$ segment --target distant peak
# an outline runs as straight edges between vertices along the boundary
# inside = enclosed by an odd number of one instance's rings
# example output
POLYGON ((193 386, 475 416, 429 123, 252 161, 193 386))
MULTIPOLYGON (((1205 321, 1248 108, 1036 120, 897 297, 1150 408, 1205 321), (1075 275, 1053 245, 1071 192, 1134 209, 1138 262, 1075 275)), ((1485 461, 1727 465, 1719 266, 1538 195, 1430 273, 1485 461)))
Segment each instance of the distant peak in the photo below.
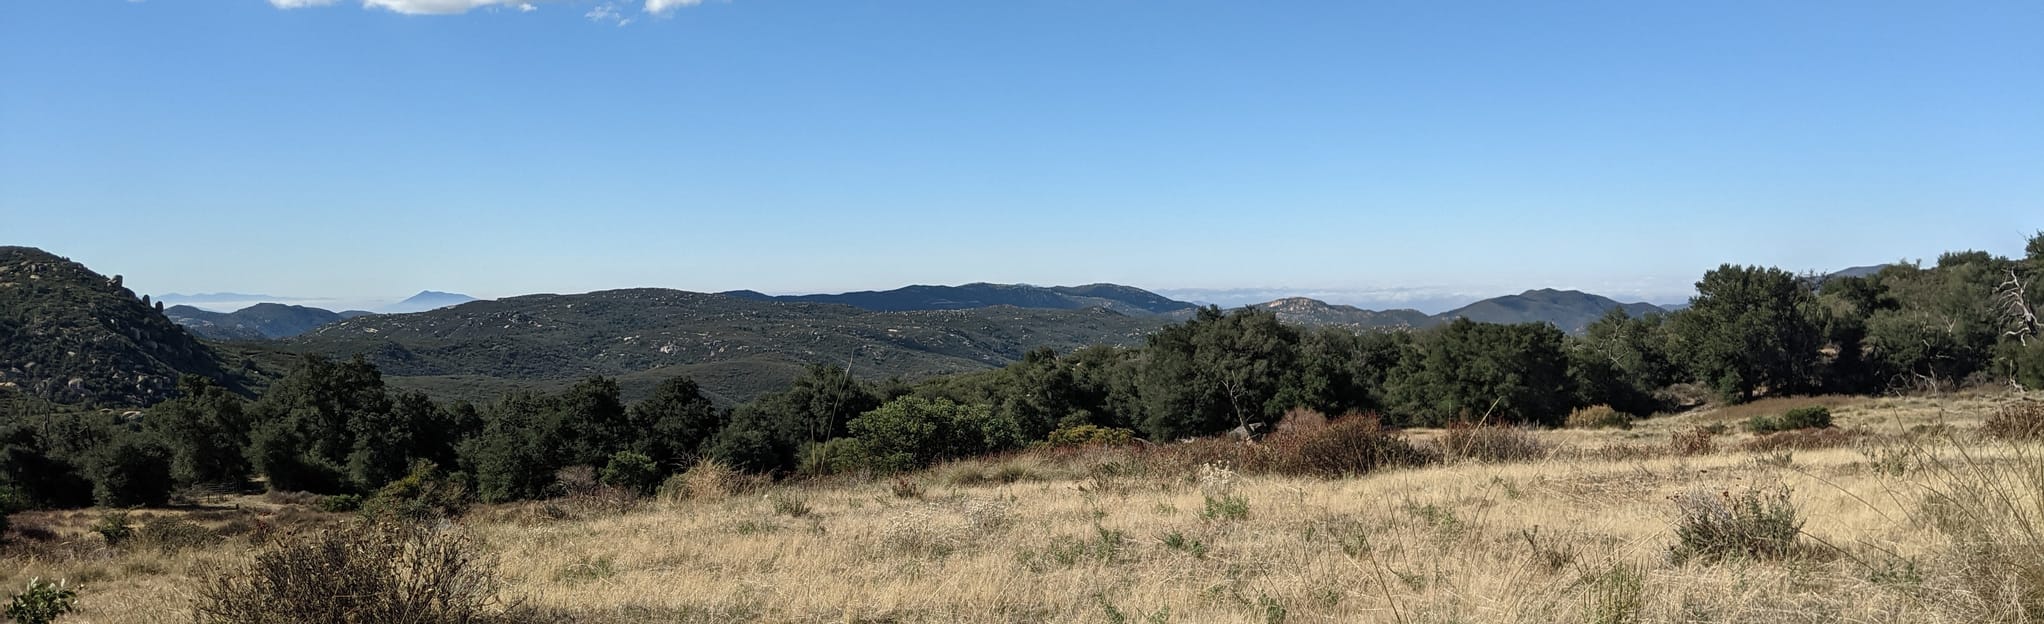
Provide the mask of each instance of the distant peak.
POLYGON ((476 301, 474 297, 458 293, 426 290, 389 307, 384 311, 404 313, 424 311, 476 301))
POLYGON ((1265 307, 1278 307, 1308 305, 1319 306, 1330 305, 1323 301, 1307 297, 1287 297, 1278 299, 1262 304, 1265 307))

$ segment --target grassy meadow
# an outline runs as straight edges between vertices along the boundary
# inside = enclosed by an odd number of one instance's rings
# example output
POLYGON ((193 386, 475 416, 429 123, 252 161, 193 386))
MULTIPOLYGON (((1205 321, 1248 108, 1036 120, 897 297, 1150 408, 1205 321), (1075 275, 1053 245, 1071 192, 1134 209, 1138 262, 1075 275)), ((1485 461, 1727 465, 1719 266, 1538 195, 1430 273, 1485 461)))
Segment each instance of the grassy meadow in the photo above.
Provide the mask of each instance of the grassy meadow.
MULTIPOLYGON (((1450 452, 1442 462, 1335 479, 1283 476, 1190 458, 1167 447, 1042 451, 947 464, 902 477, 766 484, 706 468, 682 475, 658 497, 585 496, 474 509, 444 528, 471 536, 494 565, 502 595, 520 621, 655 622, 1590 622, 2018 622, 2044 617, 2044 447, 1986 436, 1982 426, 2021 397, 1986 391, 1937 397, 1780 399, 1642 420, 1630 428, 1514 432, 1510 454, 1450 452), (1741 521, 1781 510, 1784 494, 1793 541, 1712 551, 1711 533, 1686 542, 1678 536, 1699 519, 1741 521), (1829 406, 1837 428, 1757 437, 1739 428, 1749 418, 1807 405, 1829 406)), ((19 513, 0 560, 0 588, 20 588, 32 577, 62 578, 81 589, 77 611, 62 622, 188 622, 207 579, 248 564, 267 541, 351 520, 355 515, 319 512, 308 497, 220 496, 177 509, 132 511, 137 534, 116 548, 91 529, 103 509, 19 513)), ((1411 429, 1403 433, 1421 447, 1451 445, 1456 432, 1411 429)))

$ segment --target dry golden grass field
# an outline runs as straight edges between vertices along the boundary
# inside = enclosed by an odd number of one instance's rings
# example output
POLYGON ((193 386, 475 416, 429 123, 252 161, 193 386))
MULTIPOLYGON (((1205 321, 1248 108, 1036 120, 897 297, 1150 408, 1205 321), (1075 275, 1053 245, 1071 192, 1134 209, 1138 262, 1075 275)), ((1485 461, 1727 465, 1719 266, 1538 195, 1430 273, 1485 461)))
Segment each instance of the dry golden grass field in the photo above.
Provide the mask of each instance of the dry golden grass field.
MULTIPOLYGON (((1135 449, 1040 453, 948 464, 901 479, 849 480, 762 486, 702 469, 679 479, 688 486, 633 505, 573 500, 474 509, 448 529, 472 535, 496 561, 504 596, 557 621, 694 622, 1610 622, 2025 622, 2044 613, 2044 446, 1985 437, 1981 423, 2021 397, 1986 392, 1944 397, 1782 399, 1641 421, 1631 429, 1533 431, 1541 457, 1489 462, 1466 458, 1336 480, 1242 473, 1223 466, 1148 461, 1135 449), (1678 549, 1683 504, 1706 517, 1745 518, 1741 501, 1765 502, 1782 488, 1803 523, 1794 543, 1716 556, 1678 549), (1759 441, 1737 427, 1748 416, 1810 404, 1830 405, 1839 430, 1820 434, 1794 432, 1759 441), (1719 423, 1728 429, 1716 436, 1694 432, 1719 423)), ((82 585, 78 611, 62 622, 189 622, 201 580, 251 562, 261 536, 344 520, 276 497, 218 500, 201 509, 133 512, 139 525, 185 515, 209 529, 204 537, 109 546, 87 529, 99 510, 23 513, 0 565, 0 589, 18 589, 33 575, 82 585)), ((1407 431, 1420 445, 1439 443, 1442 431, 1407 431)))

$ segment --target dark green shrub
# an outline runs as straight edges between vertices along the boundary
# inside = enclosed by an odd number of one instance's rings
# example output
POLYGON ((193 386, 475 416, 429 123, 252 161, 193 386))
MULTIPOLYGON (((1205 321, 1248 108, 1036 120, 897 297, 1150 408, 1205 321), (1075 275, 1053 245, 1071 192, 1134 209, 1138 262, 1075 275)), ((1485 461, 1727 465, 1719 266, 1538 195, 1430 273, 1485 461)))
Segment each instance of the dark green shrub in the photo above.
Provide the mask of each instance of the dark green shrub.
POLYGON ((26 507, 26 502, 20 494, 13 488, 0 482, 0 542, 4 542, 6 532, 10 526, 9 515, 26 507))
POLYGON ((297 622, 452 624, 488 621, 503 610, 494 563, 475 540, 461 533, 414 524, 360 523, 338 529, 281 537, 245 568, 227 571, 205 580, 198 590, 195 621, 199 624, 257 624, 297 622))
POLYGON ((318 506, 320 510, 331 513, 346 513, 360 510, 364 502, 363 496, 355 494, 338 494, 319 498, 318 506))
POLYGON ((172 474, 172 455, 166 447, 152 440, 135 437, 124 437, 116 440, 101 450, 92 460, 89 475, 94 483, 93 492, 95 501, 100 505, 109 507, 160 506, 167 504, 174 485, 172 474))
POLYGON ((1119 446, 1132 443, 1134 439, 1134 431, 1123 428, 1110 428, 1089 424, 1061 427, 1050 433, 1045 443, 1051 446, 1119 446))
POLYGON ((60 445, 95 445, 96 430, 88 426, 74 430, 72 426, 84 423, 53 423, 55 431, 44 433, 43 428, 27 422, 0 425, 0 482, 7 483, 17 495, 22 508, 63 508, 89 506, 92 502, 92 483, 86 478, 80 458, 70 456, 60 445))
POLYGON ((47 624, 75 608, 77 592, 61 582, 52 584, 33 577, 22 593, 14 596, 3 613, 10 619, 20 624, 47 624))
POLYGON ((1828 408, 1821 406, 1809 406, 1792 409, 1778 416, 1762 414, 1755 415, 1748 420, 1747 429, 1752 432, 1758 434, 1805 429, 1827 428, 1832 426, 1832 418, 1828 408))
POLYGON ((1671 555, 1677 563, 1691 560, 1714 561, 1729 559, 1779 559, 1797 553, 1799 536, 1804 523, 1790 498, 1790 491, 1785 487, 1749 489, 1742 493, 1721 492, 1715 495, 1694 491, 1675 498, 1679 514, 1677 522, 1677 544, 1671 547, 1671 555))
POLYGON ((921 468, 941 460, 975 456, 1020 447, 1022 442, 1019 426, 1012 420, 995 414, 988 405, 961 405, 946 399, 931 400, 906 395, 852 420, 847 427, 858 439, 868 455, 866 467, 878 472, 897 472, 921 468))
POLYGON ((856 438, 837 438, 805 447, 800 454, 799 469, 803 475, 814 476, 854 473, 866 467, 869 458, 864 445, 856 438))
POLYGON ((112 510, 102 514, 100 518, 91 525, 90 530, 102 536, 109 546, 118 547, 126 543, 133 534, 133 528, 127 510, 112 510))
POLYGON ((1204 497, 1204 504, 1200 517, 1205 520, 1239 521, 1248 519, 1250 511, 1247 497, 1231 494, 1224 494, 1217 496, 1211 495, 1204 497))
POLYGON ((473 500, 465 481, 458 476, 444 474, 433 463, 421 461, 403 478, 387 484, 360 505, 364 514, 375 518, 414 521, 435 518, 456 517, 465 512, 473 500))
POLYGON ((601 483, 642 495, 651 494, 661 478, 658 467, 651 458, 643 454, 629 451, 621 451, 612 455, 601 473, 601 483))

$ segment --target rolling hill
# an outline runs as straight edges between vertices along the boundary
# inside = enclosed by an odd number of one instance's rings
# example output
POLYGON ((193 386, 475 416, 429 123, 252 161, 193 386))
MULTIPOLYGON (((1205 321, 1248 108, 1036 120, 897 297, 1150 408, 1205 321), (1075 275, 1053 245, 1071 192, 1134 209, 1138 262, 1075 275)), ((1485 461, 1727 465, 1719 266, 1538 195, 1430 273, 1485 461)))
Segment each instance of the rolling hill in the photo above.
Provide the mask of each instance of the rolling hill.
POLYGON ((181 374, 206 376, 234 388, 242 387, 238 378, 228 373, 218 354, 122 285, 120 276, 108 278, 66 258, 30 247, 0 247, 0 386, 59 403, 111 406, 146 406, 170 397, 181 374))
POLYGON ((784 295, 777 296, 746 290, 721 293, 729 296, 764 301, 843 304, 870 311, 900 312, 905 311, 958 310, 1003 306, 1037 309, 1066 309, 1102 308, 1129 315, 1151 315, 1193 310, 1197 305, 1167 298, 1138 288, 1112 284, 1097 284, 1069 287, 1042 287, 1023 284, 972 283, 958 286, 914 285, 886 291, 861 291, 836 294, 784 295))
POLYGON ((349 315, 318 308, 274 303, 261 303, 229 313, 214 312, 184 305, 173 306, 164 310, 165 315, 192 333, 204 338, 216 340, 254 340, 283 338, 297 335, 318 326, 352 317, 349 315))
POLYGON ((1570 290, 1539 289, 1513 295, 1485 299, 1441 314, 1431 315, 1408 309, 1376 311, 1329 303, 1307 298, 1287 298, 1250 306, 1273 311, 1284 322, 1308 326, 1332 326, 1355 330, 1407 329, 1430 327, 1460 318, 1487 323, 1511 324, 1533 322, 1547 322, 1571 334, 1578 334, 1611 309, 1621 307, 1633 316, 1666 312, 1663 308, 1645 303, 1621 303, 1602 296, 1570 290))
POLYGON ((1252 306, 1274 312, 1281 321, 1298 325, 1339 327, 1356 331, 1388 329, 1406 329, 1430 326, 1436 322, 1433 318, 1419 311, 1407 309, 1380 311, 1368 310, 1346 305, 1331 304, 1310 298, 1295 297, 1277 300, 1252 306))
POLYGON ((1548 322, 1568 333, 1580 333, 1610 310, 1621 307, 1634 316, 1665 312, 1663 308, 1645 303, 1622 303, 1602 296, 1571 290, 1540 289, 1526 291, 1520 294, 1487 299, 1434 316, 1439 323, 1458 318, 1467 318, 1477 322, 1504 323, 1548 322))
POLYGON ((1029 309, 1003 305, 965 310, 869 311, 846 305, 794 302, 660 289, 627 289, 572 295, 532 295, 477 302, 422 313, 366 316, 325 325, 281 343, 281 349, 338 357, 365 356, 400 386, 483 389, 550 382, 597 374, 623 377, 630 390, 633 378, 649 376, 644 386, 672 374, 691 373, 711 394, 738 403, 788 382, 810 363, 849 366, 855 374, 869 378, 906 377, 994 368, 1018 360, 1031 348, 1047 346, 1063 350, 1091 344, 1139 344, 1146 334, 1167 322, 1161 317, 1131 316, 1104 309, 1029 309))

